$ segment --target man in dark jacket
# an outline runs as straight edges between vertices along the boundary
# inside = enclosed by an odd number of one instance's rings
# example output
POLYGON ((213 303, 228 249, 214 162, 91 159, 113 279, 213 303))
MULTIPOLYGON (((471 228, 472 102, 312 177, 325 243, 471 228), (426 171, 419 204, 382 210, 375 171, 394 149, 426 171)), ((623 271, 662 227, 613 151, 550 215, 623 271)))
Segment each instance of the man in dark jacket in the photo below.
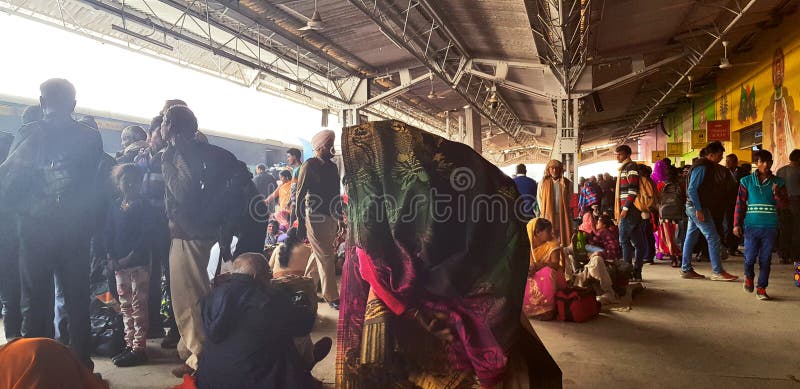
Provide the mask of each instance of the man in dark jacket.
MULTIPOLYGON (((20 288, 16 225, 11 214, 3 213, 0 216, 0 270, 0 313, 2 313, 4 330, 6 339, 21 337, 21 327, 20 288)), ((6 159, 14 138, 10 133, 0 132, 0 163, 6 159)))
MULTIPOLYGON (((270 285, 266 258, 262 254, 247 253, 234 260, 232 274, 220 285, 215 288, 202 304, 202 317, 207 339, 200 357, 197 375, 197 385, 199 389, 233 388, 244 389, 314 388, 321 386, 312 377, 297 351, 293 338, 308 335, 312 328, 315 318, 314 312, 300 304, 293 303, 292 296, 270 285)), ((300 295, 300 300, 313 297, 300 295)))
MULTIPOLYGON (((191 354, 184 365, 172 371, 178 378, 195 370, 205 337, 201 323, 199 302, 210 290, 207 269, 211 248, 219 241, 223 261, 231 260, 231 240, 247 204, 244 190, 248 185, 252 188, 251 175, 245 165, 224 149, 198 141, 196 135, 198 128, 196 117, 188 107, 179 105, 169 108, 164 116, 161 128, 162 138, 169 143, 163 154, 162 165, 166 193, 165 204, 172 239, 169 256, 170 268, 170 285, 173 309, 183 343, 191 354)), ((263 248, 263 234, 260 242, 263 248)))
POLYGON ((260 194, 265 197, 269 196, 275 190, 276 186, 276 178, 269 173, 265 164, 257 164, 256 170, 256 174, 253 181, 260 194))
POLYGON ((520 194, 520 197, 522 204, 520 215, 526 220, 533 218, 536 203, 538 184, 534 179, 527 177, 527 168, 523 163, 516 166, 516 174, 513 179, 520 194))
POLYGON ((724 209, 723 210, 722 231, 724 239, 724 244, 728 251, 729 255, 743 256, 743 254, 738 249, 741 240, 733 234, 734 221, 734 214, 736 199, 738 194, 739 182, 737 175, 739 161, 736 154, 728 154, 725 159, 725 167, 728 173, 725 180, 725 187, 726 193, 724 209))
POLYGON ((58 277, 63 288, 70 332, 70 347, 87 366, 93 367, 89 354, 89 305, 86 300, 89 293, 89 245, 99 210, 97 172, 103 154, 100 133, 73 120, 72 115, 76 104, 74 87, 65 79, 51 79, 42 84, 40 101, 45 119, 21 127, 15 146, 7 159, 0 167, 0 206, 3 211, 15 213, 19 220, 20 267, 23 316, 23 337, 47 337, 52 315, 53 283, 54 274, 58 277))
POLYGON ((734 281, 739 278, 724 271, 721 261, 720 238, 714 219, 714 215, 720 215, 725 202, 725 191, 719 189, 724 187, 728 170, 719 165, 725 150, 720 142, 712 142, 704 150, 704 155, 696 160, 689 171, 686 211, 688 218, 688 225, 683 250, 682 277, 688 279, 704 279, 705 277, 695 272, 691 264, 691 259, 692 250, 701 234, 705 237, 708 243, 708 250, 713 272, 711 279, 718 281, 734 281))

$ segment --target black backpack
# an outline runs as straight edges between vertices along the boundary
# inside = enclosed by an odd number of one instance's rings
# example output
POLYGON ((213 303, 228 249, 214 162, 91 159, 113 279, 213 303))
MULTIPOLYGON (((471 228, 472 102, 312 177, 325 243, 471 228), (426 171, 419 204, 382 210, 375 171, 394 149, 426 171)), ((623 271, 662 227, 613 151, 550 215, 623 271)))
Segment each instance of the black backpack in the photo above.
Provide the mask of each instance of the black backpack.
POLYGON ((667 182, 663 188, 660 195, 659 212, 661 219, 676 220, 680 220, 684 218, 685 212, 685 208, 686 196, 679 183, 667 182))

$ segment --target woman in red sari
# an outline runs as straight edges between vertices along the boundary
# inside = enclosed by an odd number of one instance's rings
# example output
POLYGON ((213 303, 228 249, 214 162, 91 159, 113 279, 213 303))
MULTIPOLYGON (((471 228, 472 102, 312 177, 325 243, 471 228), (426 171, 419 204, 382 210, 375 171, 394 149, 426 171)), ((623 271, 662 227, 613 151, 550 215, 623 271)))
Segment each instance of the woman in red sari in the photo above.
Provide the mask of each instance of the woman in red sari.
POLYGON ((656 188, 660 194, 659 215, 657 230, 656 249, 658 258, 671 257, 671 267, 679 267, 682 255, 682 248, 678 243, 679 224, 684 215, 685 195, 675 171, 668 166, 665 161, 661 160, 655 163, 651 177, 656 184, 656 188))
POLYGON ((336 387, 341 389, 388 388, 454 389, 461 388, 562 387, 560 370, 521 314, 529 250, 522 220, 510 214, 519 196, 513 181, 467 146, 441 138, 396 121, 385 121, 344 128, 342 139, 345 187, 349 199, 346 205, 348 240, 341 284, 342 295, 338 328, 336 387), (479 203, 490 198, 493 204, 500 201, 505 209, 491 211, 479 203))

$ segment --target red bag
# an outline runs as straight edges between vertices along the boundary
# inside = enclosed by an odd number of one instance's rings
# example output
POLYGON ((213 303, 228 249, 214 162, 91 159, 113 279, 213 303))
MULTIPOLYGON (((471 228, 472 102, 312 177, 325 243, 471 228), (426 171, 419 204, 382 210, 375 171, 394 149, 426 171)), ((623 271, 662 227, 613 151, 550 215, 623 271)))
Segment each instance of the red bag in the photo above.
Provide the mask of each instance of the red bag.
POLYGON ((590 289, 578 288, 567 288, 557 292, 555 297, 557 312, 557 320, 561 321, 584 322, 598 315, 602 304, 596 300, 596 293, 590 289))

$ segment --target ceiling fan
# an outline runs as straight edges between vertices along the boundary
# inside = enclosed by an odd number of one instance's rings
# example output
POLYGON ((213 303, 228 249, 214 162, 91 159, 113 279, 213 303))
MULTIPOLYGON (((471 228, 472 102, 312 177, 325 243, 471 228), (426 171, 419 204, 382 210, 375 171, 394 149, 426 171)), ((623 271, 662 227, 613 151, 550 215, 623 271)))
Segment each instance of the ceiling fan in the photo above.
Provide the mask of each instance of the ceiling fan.
POLYGON ((427 96, 428 100, 444 99, 446 97, 437 95, 434 89, 434 77, 432 73, 429 78, 430 80, 430 90, 427 96))
POLYGON ((712 93, 710 92, 695 92, 692 88, 692 81, 695 79, 690 75, 685 77, 687 78, 685 79, 689 80, 689 87, 686 91, 685 95, 687 99, 692 99, 710 94, 712 93))
MULTIPOLYGON (((730 69, 734 67, 734 65, 729 59, 727 55, 727 48, 729 44, 729 41, 721 41, 724 48, 724 56, 720 59, 720 63, 709 67, 704 68, 718 68, 724 70, 730 69)), ((748 62, 746 63, 737 63, 736 65, 737 67, 755 65, 759 62, 748 62)))
POLYGON ((311 18, 307 17, 301 13, 283 4, 279 4, 276 6, 297 17, 302 20, 306 20, 306 25, 297 30, 304 31, 311 30, 315 31, 319 31, 324 30, 325 27, 317 7, 317 0, 314 0, 314 10, 311 18))

